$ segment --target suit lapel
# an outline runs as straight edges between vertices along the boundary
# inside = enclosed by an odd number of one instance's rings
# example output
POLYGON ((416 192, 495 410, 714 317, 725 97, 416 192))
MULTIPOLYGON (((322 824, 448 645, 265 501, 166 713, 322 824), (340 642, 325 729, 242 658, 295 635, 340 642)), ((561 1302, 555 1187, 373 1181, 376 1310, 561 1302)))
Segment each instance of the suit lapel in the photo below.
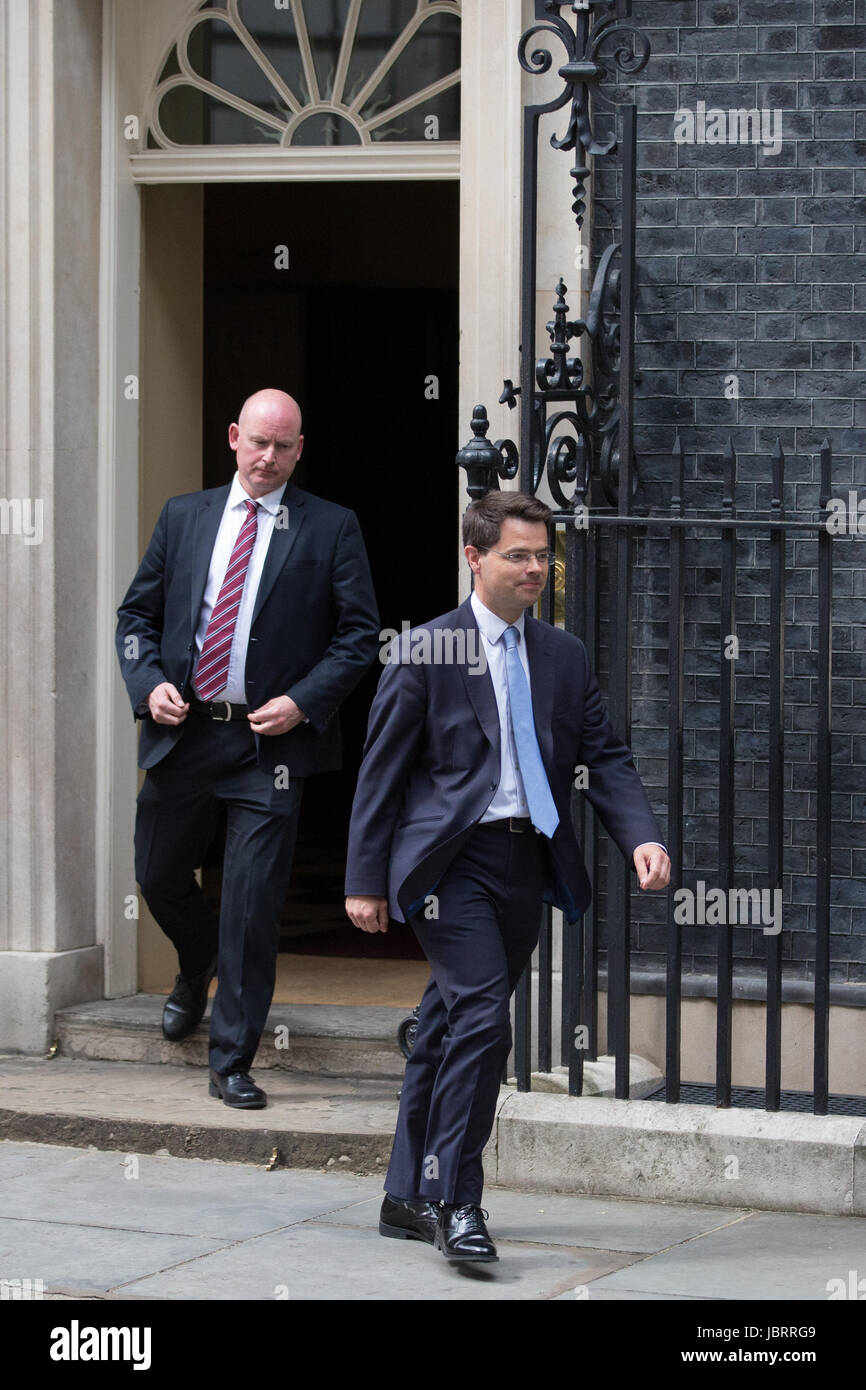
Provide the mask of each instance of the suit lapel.
POLYGON ((202 501, 196 514, 192 556, 190 599, 190 619, 193 635, 197 629, 213 550, 230 490, 230 484, 216 490, 202 501))
POLYGON ((278 512, 273 528, 260 580, 252 617, 252 625, 256 620, 273 587, 277 577, 281 571, 296 540, 306 515, 304 500, 289 482, 286 487, 280 500, 280 507, 288 510, 278 512))
MULTIPOLYGON (((470 674, 468 661, 464 661, 459 668, 467 695, 483 731, 492 747, 499 752, 500 746, 500 730, 498 709, 489 668, 482 675, 470 674)), ((456 626, 467 631, 466 652, 470 651, 470 633, 472 642, 484 643, 468 598, 456 611, 459 621, 456 626)))
POLYGON ((551 723, 554 699, 555 671, 554 638, 550 626, 527 615, 525 621, 525 635, 530 674, 533 717, 537 738, 546 765, 551 769, 553 760, 553 741, 551 723))

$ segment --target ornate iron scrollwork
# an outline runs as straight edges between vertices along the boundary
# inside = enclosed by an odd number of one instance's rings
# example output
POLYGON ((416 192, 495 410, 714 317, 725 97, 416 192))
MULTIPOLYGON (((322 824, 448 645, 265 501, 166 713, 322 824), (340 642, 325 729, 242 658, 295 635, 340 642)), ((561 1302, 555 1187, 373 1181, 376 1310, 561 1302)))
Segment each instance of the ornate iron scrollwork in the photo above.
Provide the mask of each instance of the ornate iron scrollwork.
MULTIPOLYGON (((572 102, 569 123, 562 137, 551 136, 551 146, 563 150, 582 148, 587 156, 607 155, 616 147, 616 136, 612 134, 600 141, 593 132, 590 102, 590 88, 604 105, 612 106, 616 103, 598 91, 598 83, 610 80, 616 70, 626 76, 634 76, 646 66, 651 50, 649 39, 641 30, 618 15, 615 0, 587 0, 586 4, 572 3, 571 8, 578 18, 574 29, 559 14, 565 6, 555 0, 543 0, 543 10, 551 17, 539 19, 522 35, 518 49, 518 59, 523 70, 536 75, 549 71, 554 59, 549 49, 540 47, 528 52, 530 42, 540 34, 550 33, 562 41, 568 60, 557 71, 565 84, 559 96, 536 110, 550 113, 572 102), (602 48, 610 48, 612 43, 613 52, 601 53, 602 48)), ((570 172, 575 184, 573 210, 578 227, 582 226, 586 206, 584 193, 591 166, 577 163, 570 172)))
MULTIPOLYGON (((476 407, 471 428, 476 437, 457 457, 467 471, 471 497, 499 486, 498 478, 515 477, 522 461, 524 485, 534 493, 545 475, 555 504, 569 511, 590 503, 591 480, 597 477, 608 504, 617 504, 619 463, 621 347, 619 243, 605 249, 596 270, 585 319, 570 321, 564 280, 558 280, 552 320, 546 325, 550 338, 549 356, 534 361, 534 372, 524 360, 520 386, 506 378, 499 401, 513 408, 522 393, 524 416, 520 452, 511 440, 486 441, 487 417, 482 407, 476 407), (583 356, 575 350, 585 340, 583 356)), ((533 75, 548 72, 555 62, 549 48, 532 44, 550 34, 562 43, 567 59, 557 70, 564 83, 562 91, 547 103, 529 108, 536 143, 524 152, 524 203, 535 184, 538 118, 572 103, 566 133, 550 137, 553 148, 585 152, 585 162, 575 159, 573 212, 579 228, 585 212, 584 188, 590 173, 589 159, 610 154, 616 147, 615 133, 599 139, 593 129, 590 92, 610 107, 614 102, 598 93, 598 82, 609 79, 613 70, 630 78, 644 68, 650 56, 649 38, 625 17, 617 0, 572 0, 575 28, 562 17, 562 0, 536 0, 535 22, 521 36, 517 57, 523 70, 533 75)), ((522 294, 524 344, 531 336, 535 298, 534 231, 524 221, 522 294)))

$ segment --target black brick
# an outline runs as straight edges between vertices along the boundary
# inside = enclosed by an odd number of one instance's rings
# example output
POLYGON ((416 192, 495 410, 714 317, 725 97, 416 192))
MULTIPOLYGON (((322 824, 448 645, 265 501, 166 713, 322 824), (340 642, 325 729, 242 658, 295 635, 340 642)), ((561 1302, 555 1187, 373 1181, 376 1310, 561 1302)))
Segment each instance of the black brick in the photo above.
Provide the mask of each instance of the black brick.
POLYGON ((866 215, 866 198, 838 198, 826 197, 818 199, 801 198, 798 207, 798 221, 818 223, 838 224, 853 221, 862 222, 866 215))
POLYGON ((737 306, 740 310, 772 310, 788 311, 801 309, 805 310, 811 308, 811 285, 750 285, 742 284, 738 287, 737 306))
POLYGON ((801 50, 818 52, 837 51, 847 52, 857 49, 866 48, 866 26, 824 23, 819 26, 804 26, 798 30, 798 43, 801 50))
POLYGON ((799 90, 799 103, 800 107, 823 108, 838 106, 860 108, 866 105, 866 82, 855 82, 821 83, 803 83, 799 90))
POLYGON ((815 75, 815 59, 811 52, 766 53, 743 54, 740 61, 739 74, 741 81, 750 79, 765 80, 776 78, 794 78, 813 79, 815 75))
POLYGON ((680 261, 680 275, 687 283, 718 283, 751 281, 755 279, 755 262, 752 258, 741 256, 721 257, 699 256, 681 256, 680 261))
POLYGON ((740 0, 737 22, 741 24, 762 24, 783 23, 787 26, 795 24, 811 22, 814 16, 812 0, 784 0, 780 5, 780 0, 740 0))
POLYGON ((679 200, 679 222, 681 226, 693 225, 718 224, 724 225, 739 224, 753 225, 755 221, 755 200, 744 198, 714 199, 696 199, 684 198, 679 200))
POLYGON ((797 259, 797 280, 816 282, 862 282, 866 273, 866 255, 828 255, 797 259))
POLYGON ((810 228, 772 226, 772 227, 741 228, 738 233, 738 249, 741 254, 760 253, 808 253, 812 248, 812 233, 810 228))

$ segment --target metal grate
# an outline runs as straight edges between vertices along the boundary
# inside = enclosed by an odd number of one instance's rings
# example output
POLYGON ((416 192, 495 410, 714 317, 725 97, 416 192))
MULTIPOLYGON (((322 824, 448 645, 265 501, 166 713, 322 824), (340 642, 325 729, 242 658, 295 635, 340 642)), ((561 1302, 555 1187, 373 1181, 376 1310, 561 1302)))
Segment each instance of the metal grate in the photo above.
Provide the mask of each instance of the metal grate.
MULTIPOLYGON (((866 1096, 830 1095, 828 1113, 832 1115, 866 1116, 866 1096)), ((715 1087, 709 1084, 683 1083, 680 1087, 680 1101, 684 1103, 710 1105, 716 1105, 715 1087)), ((765 1109, 765 1094, 763 1089, 731 1086, 731 1107, 765 1109)), ((790 1111, 812 1113, 814 1108, 814 1098, 811 1092, 788 1091, 782 1090, 780 1094, 780 1107, 782 1111, 790 1111)), ((665 1088, 661 1087, 645 1098, 649 1100, 665 1101, 665 1088)))

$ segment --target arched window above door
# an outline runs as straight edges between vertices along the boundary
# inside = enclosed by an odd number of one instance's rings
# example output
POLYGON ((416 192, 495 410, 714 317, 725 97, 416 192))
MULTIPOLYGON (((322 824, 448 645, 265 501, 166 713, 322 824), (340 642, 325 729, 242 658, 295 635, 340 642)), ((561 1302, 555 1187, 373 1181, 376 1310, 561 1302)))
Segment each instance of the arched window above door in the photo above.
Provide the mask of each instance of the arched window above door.
POLYGON ((460 98, 460 5, 458 0, 207 0, 185 22, 161 68, 148 105, 144 151, 176 151, 217 147, 269 147, 269 151, 364 147, 385 143, 454 144, 459 140, 460 98))

